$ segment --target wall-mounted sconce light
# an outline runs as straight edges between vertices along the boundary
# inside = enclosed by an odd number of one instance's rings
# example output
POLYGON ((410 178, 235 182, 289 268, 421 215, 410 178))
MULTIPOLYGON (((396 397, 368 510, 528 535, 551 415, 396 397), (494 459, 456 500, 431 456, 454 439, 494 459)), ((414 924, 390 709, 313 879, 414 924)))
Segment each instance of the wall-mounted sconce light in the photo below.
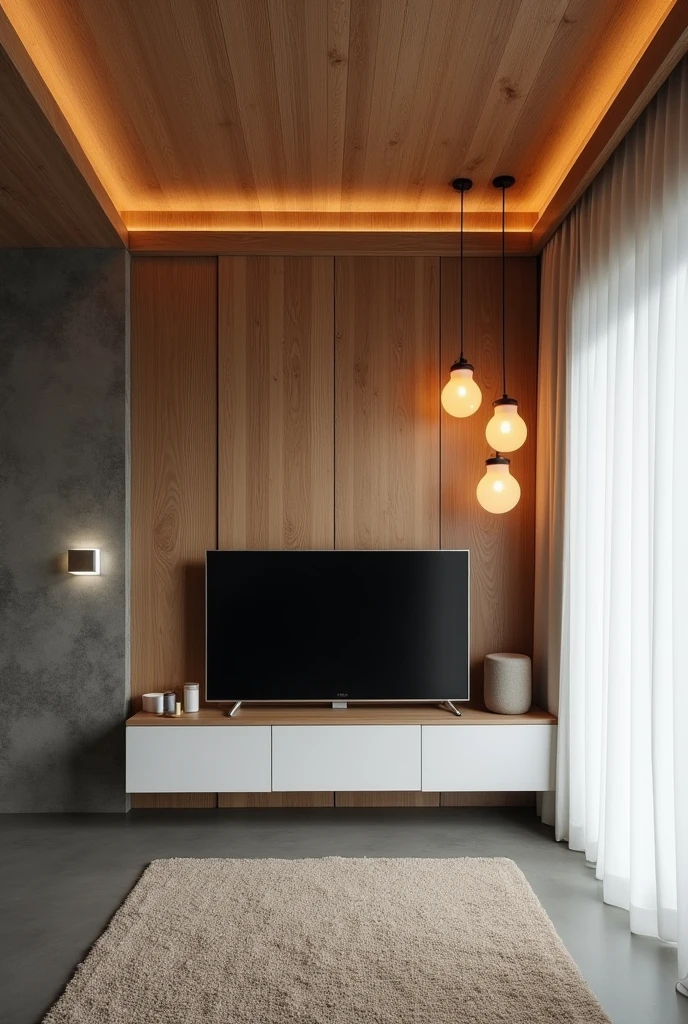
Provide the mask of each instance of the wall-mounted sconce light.
POLYGON ((99 575, 101 571, 100 566, 100 549, 70 549, 68 552, 68 572, 75 575, 99 575))

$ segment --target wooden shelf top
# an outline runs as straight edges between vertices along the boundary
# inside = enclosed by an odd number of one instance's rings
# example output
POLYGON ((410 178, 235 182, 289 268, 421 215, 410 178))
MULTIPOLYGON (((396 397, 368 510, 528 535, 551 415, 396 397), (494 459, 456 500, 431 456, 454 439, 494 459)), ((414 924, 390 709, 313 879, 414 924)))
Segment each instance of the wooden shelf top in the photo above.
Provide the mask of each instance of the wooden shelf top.
POLYGON ((461 718, 436 705, 351 705, 347 710, 336 710, 327 705, 248 705, 241 707, 233 719, 227 716, 228 707, 202 708, 198 713, 184 714, 180 717, 168 717, 140 711, 127 720, 126 726, 217 726, 238 727, 250 725, 502 725, 556 724, 555 716, 534 706, 526 714, 510 716, 495 714, 483 709, 460 704, 461 718))

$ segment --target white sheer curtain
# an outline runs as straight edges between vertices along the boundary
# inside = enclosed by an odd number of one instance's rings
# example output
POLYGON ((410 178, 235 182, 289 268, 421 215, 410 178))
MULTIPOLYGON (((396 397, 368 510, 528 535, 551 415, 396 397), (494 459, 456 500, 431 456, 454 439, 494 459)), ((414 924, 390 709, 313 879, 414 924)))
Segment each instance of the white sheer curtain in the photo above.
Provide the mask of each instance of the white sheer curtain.
POLYGON ((560 720, 555 821, 556 835, 596 864, 606 902, 629 909, 631 931, 678 942, 680 991, 688 996, 688 60, 682 61, 544 251, 542 267, 538 453, 536 604, 536 669, 560 720))

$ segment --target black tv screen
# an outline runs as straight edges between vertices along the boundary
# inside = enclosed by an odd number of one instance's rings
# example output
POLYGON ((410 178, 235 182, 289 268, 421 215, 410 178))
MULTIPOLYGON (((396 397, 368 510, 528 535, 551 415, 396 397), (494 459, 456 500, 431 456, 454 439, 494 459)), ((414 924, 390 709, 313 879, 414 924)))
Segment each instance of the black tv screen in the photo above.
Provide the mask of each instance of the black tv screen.
POLYGON ((206 696, 208 701, 420 701, 467 700, 469 696, 469 553, 451 551, 208 551, 206 569, 206 696))

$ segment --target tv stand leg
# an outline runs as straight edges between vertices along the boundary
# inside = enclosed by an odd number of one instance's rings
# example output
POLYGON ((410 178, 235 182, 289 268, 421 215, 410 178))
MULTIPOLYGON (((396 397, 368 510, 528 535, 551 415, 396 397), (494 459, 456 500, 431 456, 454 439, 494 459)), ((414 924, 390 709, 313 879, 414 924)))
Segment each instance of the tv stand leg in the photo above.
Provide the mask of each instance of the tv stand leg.
POLYGON ((227 712, 228 717, 234 717, 243 703, 242 701, 236 701, 231 710, 227 712))
POLYGON ((445 706, 452 711, 456 715, 460 717, 461 713, 452 701, 447 700, 444 703, 445 706))

